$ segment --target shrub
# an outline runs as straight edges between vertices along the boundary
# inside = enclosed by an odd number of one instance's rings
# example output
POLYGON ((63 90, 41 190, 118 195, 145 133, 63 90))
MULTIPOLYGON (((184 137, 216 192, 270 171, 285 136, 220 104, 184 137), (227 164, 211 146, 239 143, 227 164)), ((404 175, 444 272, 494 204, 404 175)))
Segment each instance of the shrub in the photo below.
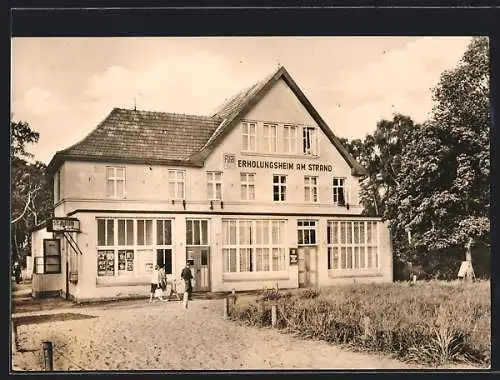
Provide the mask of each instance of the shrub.
POLYGON ((355 348, 389 353, 402 360, 435 365, 441 365, 448 362, 465 362, 488 365, 491 353, 490 336, 490 308, 489 282, 483 281, 474 283, 429 281, 419 282, 414 287, 406 283, 382 284, 361 284, 324 288, 321 292, 314 290, 301 290, 283 294, 273 291, 261 295, 257 303, 237 307, 231 318, 256 326, 270 326, 271 320, 269 301, 277 304, 278 310, 277 327, 287 332, 307 338, 323 340, 333 343, 347 344, 355 348))

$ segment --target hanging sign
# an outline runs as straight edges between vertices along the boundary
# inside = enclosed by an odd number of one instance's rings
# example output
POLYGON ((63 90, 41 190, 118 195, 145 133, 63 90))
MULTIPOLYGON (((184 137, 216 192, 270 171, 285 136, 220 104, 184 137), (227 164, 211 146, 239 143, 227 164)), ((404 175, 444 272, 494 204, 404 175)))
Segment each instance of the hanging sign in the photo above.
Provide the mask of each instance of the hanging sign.
POLYGON ((56 217, 48 220, 47 227, 47 232, 80 232, 80 221, 76 218, 72 218, 56 217))

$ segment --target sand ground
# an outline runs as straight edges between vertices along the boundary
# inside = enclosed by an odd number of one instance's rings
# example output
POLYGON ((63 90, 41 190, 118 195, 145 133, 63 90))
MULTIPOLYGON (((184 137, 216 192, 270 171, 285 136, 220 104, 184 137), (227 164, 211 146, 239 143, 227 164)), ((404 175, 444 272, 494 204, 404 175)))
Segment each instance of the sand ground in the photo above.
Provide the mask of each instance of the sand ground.
MULTIPOLYGON (((150 304, 145 299, 110 305, 19 313, 13 316, 25 318, 25 322, 18 325, 17 330, 18 351, 12 353, 12 368, 16 371, 43 371, 42 341, 53 341, 54 371, 67 371, 97 370, 102 371, 139 370, 241 370, 264 369, 398 369, 405 370, 425 368, 404 363, 381 355, 353 352, 322 342, 303 340, 279 332, 273 329, 262 329, 245 326, 223 319, 223 300, 197 300, 190 302, 189 307, 186 311, 180 302, 155 302, 150 304), (28 317, 52 314, 43 321, 26 323, 28 317), (58 313, 61 320, 57 321, 54 313, 58 313)), ((457 367, 463 369, 474 367, 457 367)))

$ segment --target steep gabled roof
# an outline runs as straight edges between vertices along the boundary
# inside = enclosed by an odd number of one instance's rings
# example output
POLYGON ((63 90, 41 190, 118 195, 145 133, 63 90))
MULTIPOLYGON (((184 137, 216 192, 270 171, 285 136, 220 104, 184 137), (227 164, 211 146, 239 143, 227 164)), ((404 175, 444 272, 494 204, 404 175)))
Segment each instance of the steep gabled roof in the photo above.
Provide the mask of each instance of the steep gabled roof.
POLYGON ((176 165, 185 166, 202 166, 203 162, 195 162, 189 159, 194 153, 198 152, 214 132, 222 120, 214 117, 133 110, 115 108, 98 126, 81 141, 64 150, 57 152, 49 165, 51 169, 55 170, 61 162, 68 159, 93 161, 97 160, 101 161, 176 165))
POLYGON ((204 161, 216 147, 231 130, 233 126, 239 122, 268 92, 277 81, 282 78, 309 113, 349 165, 354 176, 361 176, 366 174, 366 169, 357 162, 342 144, 316 110, 284 67, 280 67, 276 72, 259 82, 238 94, 223 104, 213 116, 214 117, 224 118, 224 123, 221 127, 217 129, 200 151, 193 155, 191 159, 204 161))
POLYGON ((115 108, 95 129, 79 142, 66 149, 57 152, 48 165, 48 171, 52 173, 66 160, 119 162, 124 163, 139 163, 202 167, 205 160, 232 129, 268 92, 279 79, 283 79, 352 169, 352 174, 358 176, 365 174, 365 169, 351 156, 311 104, 284 67, 280 67, 277 71, 223 103, 212 116, 205 116, 132 110, 115 108))

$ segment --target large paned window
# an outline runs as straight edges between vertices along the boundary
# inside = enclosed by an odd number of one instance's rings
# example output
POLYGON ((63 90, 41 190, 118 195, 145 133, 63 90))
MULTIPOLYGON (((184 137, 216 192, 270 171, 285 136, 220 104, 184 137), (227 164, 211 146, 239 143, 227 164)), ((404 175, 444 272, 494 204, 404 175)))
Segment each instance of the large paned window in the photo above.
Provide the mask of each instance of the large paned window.
POLYGON ((297 127, 295 126, 288 125, 284 125, 283 130, 283 135, 284 139, 283 150, 284 153, 295 154, 297 153, 297 127))
POLYGON ((298 245, 317 245, 316 236, 317 236, 316 231, 316 220, 298 220, 298 245))
POLYGON ((285 270, 286 244, 286 222, 283 220, 246 220, 226 219, 222 221, 222 234, 224 265, 224 273, 245 272, 260 272, 281 271, 285 270))
POLYGON ((186 245, 193 245, 197 246, 202 245, 208 245, 208 220, 191 219, 193 220, 186 220, 186 245))
POLYGON ((241 191, 241 200, 255 200, 255 173, 240 173, 241 191))
POLYGON ((343 178, 333 178, 333 203, 341 206, 345 205, 346 201, 345 192, 345 179, 343 178))
POLYGON ((222 172, 207 172, 207 196, 208 200, 222 200, 222 172))
POLYGON ((242 124, 242 150, 245 151, 252 152, 256 151, 256 124, 254 123, 249 123, 245 122, 243 123, 242 124))
POLYGON ((181 170, 169 170, 168 173, 169 195, 170 199, 175 200, 181 200, 185 199, 185 171, 181 170))
POLYGON ((302 127, 302 141, 303 139, 302 148, 302 153, 305 155, 319 155, 319 149, 317 129, 314 127, 302 127))
POLYGON ((286 175, 273 175, 273 200, 279 202, 287 201, 286 200, 286 175))
POLYGON ((304 179, 304 198, 305 202, 316 203, 318 202, 318 177, 312 176, 305 176, 304 179))
POLYGON ((106 193, 107 197, 116 198, 125 198, 125 167, 107 166, 106 169, 106 193))
POLYGON ((379 268, 378 255, 378 225, 376 221, 329 221, 327 227, 328 265, 328 269, 337 270, 355 270, 379 268))
POLYGON ((264 124, 263 127, 263 151, 265 152, 276 153, 277 151, 277 125, 268 124, 264 124))
POLYGON ((43 239, 43 256, 35 257, 35 273, 44 274, 61 274, 61 241, 58 239, 43 239))
POLYGON ((172 268, 172 220, 137 219, 125 218, 97 218, 97 277, 136 276, 147 275, 153 268, 154 262, 153 251, 157 251, 157 263, 161 265, 165 264, 167 270, 172 268), (161 250, 162 260, 158 259, 158 254, 161 250))

